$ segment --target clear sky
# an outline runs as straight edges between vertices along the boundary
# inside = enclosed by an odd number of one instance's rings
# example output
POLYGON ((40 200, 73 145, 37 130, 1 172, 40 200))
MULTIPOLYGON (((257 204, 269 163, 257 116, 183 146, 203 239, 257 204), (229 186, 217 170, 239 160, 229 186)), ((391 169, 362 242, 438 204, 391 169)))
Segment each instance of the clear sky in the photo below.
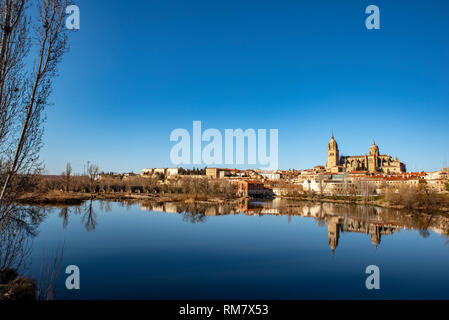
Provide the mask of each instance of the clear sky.
POLYGON ((77 4, 81 11, 81 29, 70 35, 71 49, 62 62, 51 99, 54 105, 48 109, 43 148, 41 156, 49 173, 60 174, 68 161, 80 173, 88 160, 106 171, 138 171, 147 167, 171 167, 170 150, 174 143, 169 140, 171 130, 183 127, 192 133, 192 121, 201 119, 203 128, 232 129, 279 129, 279 167, 302 169, 326 163, 327 144, 333 131, 342 153, 346 155, 366 154, 374 137, 382 153, 390 154, 406 163, 408 170, 437 170, 449 161, 449 1, 374 0, 370 1, 345 0, 245 1, 135 0, 131 1, 79 0, 77 4), (380 30, 367 30, 365 26, 365 7, 375 3, 380 9, 380 30))

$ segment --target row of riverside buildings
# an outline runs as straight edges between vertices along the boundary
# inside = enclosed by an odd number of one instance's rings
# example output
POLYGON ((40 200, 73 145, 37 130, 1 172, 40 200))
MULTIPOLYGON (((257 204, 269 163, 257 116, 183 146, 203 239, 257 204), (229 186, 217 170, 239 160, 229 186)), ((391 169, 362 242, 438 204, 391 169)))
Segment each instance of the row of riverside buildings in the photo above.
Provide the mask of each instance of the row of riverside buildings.
MULTIPOLYGON (((206 168, 206 175, 188 175, 193 178, 226 179, 236 184, 238 194, 242 196, 286 196, 306 192, 327 195, 355 195, 380 194, 388 188, 397 192, 404 186, 414 186, 425 185, 429 190, 439 193, 445 192, 449 181, 449 168, 431 172, 401 172, 390 174, 377 172, 373 173, 361 170, 340 172, 338 173, 330 172, 323 166, 317 166, 311 169, 301 170, 278 170, 274 171, 229 169, 225 168, 206 168)), ((168 179, 174 179, 181 176, 177 168, 155 168, 142 170, 141 177, 148 177, 162 173, 168 179)))
MULTIPOLYGON (((284 196, 307 192, 325 195, 354 195, 381 194, 388 189, 398 193, 403 186, 412 187, 424 186, 434 192, 441 193, 446 192, 449 180, 449 168, 431 172, 406 172, 406 165, 397 159, 385 154, 380 154, 378 146, 373 142, 369 149, 368 154, 353 156, 340 156, 338 145, 333 135, 328 145, 328 152, 326 166, 316 166, 312 169, 300 170, 280 170, 268 171, 257 169, 250 169, 244 170, 225 168, 205 168, 205 177, 212 179, 228 179, 237 184, 237 193, 242 196, 284 196)), ((162 174, 166 177, 172 178, 180 175, 182 171, 178 168, 151 168, 142 170, 141 176, 146 177, 162 174)), ((204 175, 190 176, 204 179, 204 175)))

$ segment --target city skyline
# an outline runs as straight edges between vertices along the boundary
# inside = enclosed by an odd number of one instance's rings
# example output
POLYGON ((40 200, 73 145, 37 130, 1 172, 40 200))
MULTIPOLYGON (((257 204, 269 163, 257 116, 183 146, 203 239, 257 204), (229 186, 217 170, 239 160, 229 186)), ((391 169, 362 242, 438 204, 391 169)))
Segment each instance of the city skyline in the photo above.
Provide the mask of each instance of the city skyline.
MULTIPOLYGON (((350 172, 365 171, 369 173, 379 172, 388 175, 393 175, 410 172, 430 172, 448 168, 447 163, 443 163, 441 167, 434 170, 407 170, 406 164, 399 161, 398 157, 385 154, 381 154, 380 149, 377 145, 374 138, 368 152, 359 152, 359 155, 354 156, 338 152, 340 148, 337 146, 336 160, 333 164, 329 165, 329 158, 335 158, 335 154, 329 154, 334 151, 328 145, 327 156, 327 162, 325 158, 324 163, 321 160, 311 167, 303 168, 292 167, 287 169, 281 168, 276 169, 264 168, 257 165, 253 165, 245 164, 241 165, 235 164, 193 164, 186 165, 182 164, 177 165, 172 163, 167 166, 152 166, 152 169, 162 168, 171 169, 169 168, 199 169, 214 168, 230 170, 259 170, 265 172, 285 171, 294 170, 309 170, 313 168, 320 167, 324 168, 331 174, 339 174, 345 171, 350 172), (386 161, 390 162, 398 166, 390 172, 390 167, 382 171, 382 164, 370 169, 367 167, 353 167, 346 163, 352 159, 356 159, 360 158, 362 165, 369 165, 362 162, 371 157, 371 149, 373 146, 377 148, 377 155, 386 161)), ((108 173, 132 173, 130 172, 138 173, 149 169, 146 167, 141 169, 124 171, 110 170, 101 170, 101 172, 108 173)), ((88 160, 83 165, 82 171, 77 173, 87 174, 88 167, 91 165, 98 165, 88 160)), ((248 141, 245 137, 245 159, 248 160, 248 150, 247 145, 248 141)), ((333 132, 329 143, 335 142, 333 132)))
MULTIPOLYGON (((179 1, 160 3, 139 1, 132 7, 124 3, 101 3, 82 0, 77 3, 81 12, 81 29, 71 35, 71 49, 62 62, 51 99, 54 104, 48 111, 41 159, 50 174, 60 174, 69 161, 76 172, 81 172, 87 161, 99 165, 101 171, 136 172, 148 167, 175 167, 170 161, 170 132, 177 128, 191 129, 192 121, 201 120, 206 128, 216 128, 222 132, 227 128, 262 128, 279 130, 279 169, 306 169, 326 162, 326 151, 323 147, 332 133, 343 143, 341 154, 357 154, 364 152, 374 137, 384 153, 397 157, 407 165, 407 171, 435 171, 447 165, 449 135, 443 121, 449 118, 449 63, 446 58, 449 52, 447 20, 444 14, 449 7, 447 2, 419 3, 377 1, 381 14, 381 30, 367 30, 364 26, 366 4, 355 2, 341 6, 331 1, 272 4, 266 2, 250 3, 212 3, 201 1, 186 4, 179 1)), ((231 166, 243 168, 256 166, 231 166)))

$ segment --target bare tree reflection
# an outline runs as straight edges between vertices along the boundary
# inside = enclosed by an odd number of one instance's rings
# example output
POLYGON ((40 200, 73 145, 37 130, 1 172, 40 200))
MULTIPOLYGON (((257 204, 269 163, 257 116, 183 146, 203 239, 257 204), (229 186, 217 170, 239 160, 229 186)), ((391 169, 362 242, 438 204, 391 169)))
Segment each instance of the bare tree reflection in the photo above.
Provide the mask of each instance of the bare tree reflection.
POLYGON ((56 297, 56 287, 61 269, 63 259, 64 251, 64 246, 60 247, 62 248, 57 248, 55 253, 50 257, 44 257, 40 270, 40 276, 38 286, 37 298, 41 300, 54 300, 56 297))
POLYGON ((81 208, 82 210, 81 206, 74 206, 76 207, 72 207, 72 210, 73 214, 78 215, 82 214, 81 213, 81 208))
POLYGON ((31 242, 28 234, 24 228, 21 228, 16 225, 15 226, 11 224, 7 229, 2 228, 0 235, 0 274, 4 273, 8 269, 12 270, 16 270, 16 272, 20 272, 23 268, 31 252, 31 242))
POLYGON ((59 213, 59 218, 60 216, 63 220, 63 227, 65 230, 67 226, 69 221, 69 209, 68 207, 64 207, 63 209, 62 207, 59 213))
POLYGON ((422 229, 424 230, 419 230, 419 234, 420 234, 422 238, 428 238, 430 236, 430 232, 426 229, 422 229))
POLYGON ((206 217, 204 213, 196 212, 197 213, 191 212, 183 212, 182 215, 182 220, 187 222, 195 224, 196 223, 202 223, 206 221, 206 217))
POLYGON ((82 218, 82 223, 84 224, 86 231, 90 232, 95 230, 97 222, 96 221, 97 216, 93 209, 93 202, 94 201, 90 200, 88 205, 85 206, 84 214, 82 218))
POLYGON ((100 200, 99 203, 99 207, 101 211, 106 212, 110 212, 112 210, 111 207, 110 203, 111 203, 110 201, 106 201, 100 200))
POLYGON ((46 214, 44 209, 17 206, 17 205, 6 206, 8 207, 3 206, 0 215, 0 298, 15 296, 10 292, 14 292, 24 298, 30 298, 35 296, 36 285, 34 281, 20 276, 29 266, 32 242, 32 238, 37 235, 37 229, 39 225, 44 219, 46 214), (2 292, 1 288, 8 291, 2 292))
POLYGON ((70 206, 67 206, 60 208, 59 215, 63 220, 63 224, 62 225, 65 230, 69 223, 69 218, 71 214, 78 215, 80 215, 82 210, 81 206, 74 206, 68 207, 70 206))

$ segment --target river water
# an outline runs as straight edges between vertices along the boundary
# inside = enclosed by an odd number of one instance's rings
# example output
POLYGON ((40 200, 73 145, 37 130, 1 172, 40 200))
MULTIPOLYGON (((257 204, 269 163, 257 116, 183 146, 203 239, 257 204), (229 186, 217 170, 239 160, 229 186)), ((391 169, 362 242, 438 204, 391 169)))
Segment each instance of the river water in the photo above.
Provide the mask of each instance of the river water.
POLYGON ((41 283, 49 283, 45 267, 59 271, 55 287, 57 299, 347 299, 449 299, 449 217, 380 208, 326 203, 322 204, 281 200, 264 202, 243 202, 237 206, 190 203, 122 202, 91 201, 79 206, 68 207, 26 208, 29 212, 21 216, 23 223, 11 222, 9 229, 3 229, 1 238, 0 267, 5 264, 35 278, 41 283), (76 265, 80 271, 80 290, 67 290, 65 268, 69 265, 76 265), (367 277, 366 268, 371 265, 378 266, 380 290, 367 290, 365 283, 367 277))

